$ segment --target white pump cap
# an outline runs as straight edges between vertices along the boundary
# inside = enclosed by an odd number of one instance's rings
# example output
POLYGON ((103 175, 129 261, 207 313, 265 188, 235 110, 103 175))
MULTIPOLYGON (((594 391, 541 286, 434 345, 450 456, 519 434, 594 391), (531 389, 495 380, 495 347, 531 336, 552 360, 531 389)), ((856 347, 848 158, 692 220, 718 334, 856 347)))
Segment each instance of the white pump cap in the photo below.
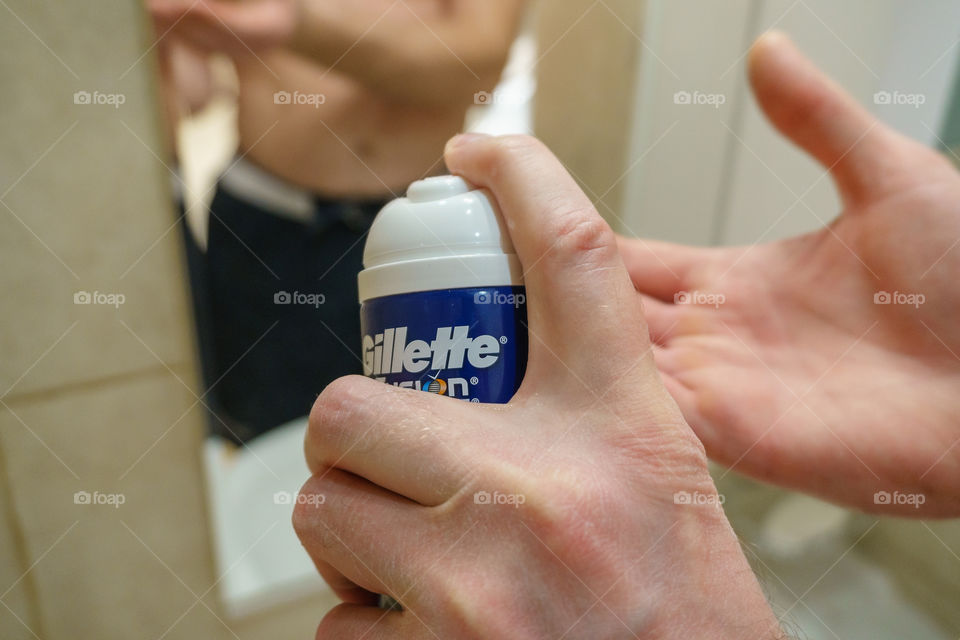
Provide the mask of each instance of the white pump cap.
POLYGON ((388 203, 377 216, 368 234, 363 261, 365 269, 358 275, 360 301, 396 294, 446 289, 522 285, 522 271, 499 211, 486 190, 474 188, 461 178, 454 176, 439 176, 415 182, 408 188, 407 196, 388 203))

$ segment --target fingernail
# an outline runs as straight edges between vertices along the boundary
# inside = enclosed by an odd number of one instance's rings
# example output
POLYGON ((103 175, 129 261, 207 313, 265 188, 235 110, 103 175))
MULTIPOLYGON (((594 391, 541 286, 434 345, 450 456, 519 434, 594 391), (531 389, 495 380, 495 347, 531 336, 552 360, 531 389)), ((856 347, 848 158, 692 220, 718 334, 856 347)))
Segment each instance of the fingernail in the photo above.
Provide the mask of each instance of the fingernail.
POLYGON ((490 138, 489 134, 477 133, 464 133, 455 136, 448 142, 447 147, 449 149, 453 149, 484 139, 490 138))

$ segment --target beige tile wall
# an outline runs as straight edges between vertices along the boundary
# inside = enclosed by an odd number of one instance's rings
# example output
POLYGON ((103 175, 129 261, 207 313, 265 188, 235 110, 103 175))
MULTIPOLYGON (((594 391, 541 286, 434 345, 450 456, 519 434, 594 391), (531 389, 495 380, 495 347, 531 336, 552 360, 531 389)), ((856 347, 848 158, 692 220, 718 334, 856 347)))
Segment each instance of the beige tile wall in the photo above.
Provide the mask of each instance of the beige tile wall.
POLYGON ((152 82, 152 56, 137 59, 146 52, 148 31, 130 28, 140 23, 137 2, 36 3, 28 0, 12 0, 8 6, 25 24, 8 15, 0 23, 0 39, 12 54, 0 63, 5 98, 0 110, 5 137, 0 161, 0 251, 9 266, 0 275, 0 292, 8 302, 4 322, 0 379, 19 394, 156 366, 157 359, 117 322, 125 322, 159 357, 172 362, 186 362, 190 353, 176 233, 163 166, 158 158, 166 155, 156 133, 157 118, 152 82), (79 291, 122 292, 128 300, 119 312, 73 305, 73 294, 79 291), (75 91, 123 93, 126 103, 119 107, 73 104, 75 91), (54 344, 50 357, 39 358, 54 344), (90 358, 92 346, 99 357, 90 358))
POLYGON ((152 35, 138 0, 96 0, 78 3, 7 0, 0 9, 0 41, 5 44, 0 63, 0 126, 5 137, 0 155, 0 297, 0 467, 0 594, 15 584, 2 598, 0 637, 102 638, 231 638, 219 618, 208 537, 200 461, 203 420, 196 398, 192 340, 179 233, 171 200, 153 86, 152 35), (73 304, 79 291, 123 294, 121 307, 73 304), (74 504, 76 491, 123 495, 123 506, 74 504), (123 94, 123 105, 75 104, 76 91, 123 94))
POLYGON ((20 531, 9 493, 6 468, 0 468, 0 547, 3 551, 3 560, 0 564, 0 630, 5 638, 12 640, 20 640, 42 634, 36 612, 32 578, 28 574, 29 566, 20 531))

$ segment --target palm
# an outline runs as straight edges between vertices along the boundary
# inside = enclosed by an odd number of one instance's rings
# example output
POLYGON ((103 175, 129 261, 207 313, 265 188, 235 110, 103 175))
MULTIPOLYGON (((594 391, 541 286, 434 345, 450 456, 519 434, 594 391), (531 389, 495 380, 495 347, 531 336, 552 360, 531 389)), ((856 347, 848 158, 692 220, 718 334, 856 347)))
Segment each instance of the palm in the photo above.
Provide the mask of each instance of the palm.
MULTIPOLYGON (((874 492, 924 493, 927 514, 960 513, 956 486, 960 471, 960 437, 960 327, 954 320, 960 310, 960 289, 953 274, 960 273, 960 249, 950 251, 960 234, 960 176, 938 155, 875 125, 861 110, 849 111, 847 140, 829 140, 805 105, 835 90, 791 69, 798 85, 763 86, 768 79, 786 77, 778 65, 798 63, 776 49, 754 65, 754 83, 761 101, 774 123, 833 170, 847 208, 830 228, 786 241, 754 247, 707 250, 625 241, 624 257, 645 300, 659 366, 668 387, 710 453, 717 461, 760 478, 864 508, 874 508, 874 492), (921 304, 874 304, 877 292, 924 296, 921 304), (677 291, 700 292, 689 304, 670 304, 677 291), (722 305, 695 304, 722 300, 703 296, 723 294, 722 305)), ((837 109, 854 109, 843 96, 831 94, 837 109)), ((829 110, 831 134, 837 134, 838 111, 829 110)))

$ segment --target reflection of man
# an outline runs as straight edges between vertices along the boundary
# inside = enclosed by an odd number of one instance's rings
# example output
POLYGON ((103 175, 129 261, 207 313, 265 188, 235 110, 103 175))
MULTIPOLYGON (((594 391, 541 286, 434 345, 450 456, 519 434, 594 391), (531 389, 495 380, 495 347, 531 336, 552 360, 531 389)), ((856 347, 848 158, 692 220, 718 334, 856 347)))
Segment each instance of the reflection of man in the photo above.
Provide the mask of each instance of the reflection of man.
POLYGON ((944 157, 882 126, 779 35, 759 39, 750 56, 750 79, 759 103, 775 126, 823 165, 838 186, 845 210, 826 229, 762 246, 705 249, 617 238, 554 156, 533 139, 462 136, 450 141, 445 157, 451 171, 489 189, 500 205, 525 275, 531 336, 527 377, 509 405, 488 406, 402 389, 354 375, 328 386, 315 405, 306 440, 307 460, 313 475, 301 491, 325 502, 297 500, 293 523, 317 567, 344 601, 322 620, 317 638, 544 638, 781 640, 785 637, 726 519, 704 453, 754 476, 865 511, 913 517, 960 516, 960 327, 956 319, 960 304, 960 175, 944 157), (671 303, 680 291, 725 292, 724 304, 671 303), (876 291, 924 294, 925 304, 873 304, 876 291), (388 594, 403 604, 403 611, 380 611, 376 594, 388 594))
POLYGON ((355 277, 360 267, 362 237, 379 207, 419 177, 442 171, 442 144, 462 127, 465 113, 476 92, 494 88, 520 19, 522 0, 480 2, 473 0, 149 0, 159 33, 181 45, 167 65, 187 104, 197 104, 209 83, 182 51, 225 52, 234 60, 239 80, 239 142, 241 158, 222 175, 211 209, 208 251, 195 285, 200 295, 201 340, 204 344, 208 383, 216 382, 211 401, 241 440, 307 412, 317 393, 335 377, 360 370, 356 354, 360 344, 355 277), (304 293, 323 304, 299 304, 303 297, 304 293))

